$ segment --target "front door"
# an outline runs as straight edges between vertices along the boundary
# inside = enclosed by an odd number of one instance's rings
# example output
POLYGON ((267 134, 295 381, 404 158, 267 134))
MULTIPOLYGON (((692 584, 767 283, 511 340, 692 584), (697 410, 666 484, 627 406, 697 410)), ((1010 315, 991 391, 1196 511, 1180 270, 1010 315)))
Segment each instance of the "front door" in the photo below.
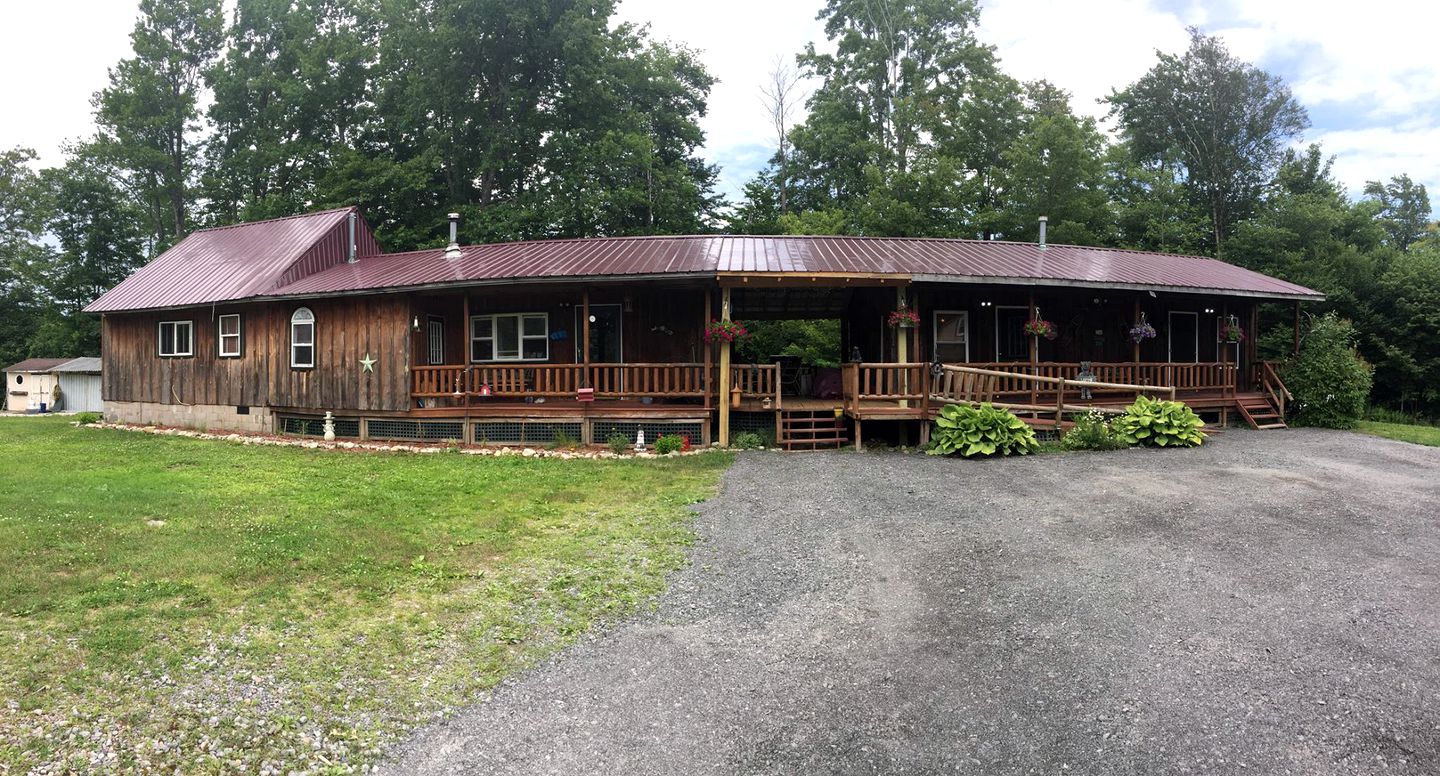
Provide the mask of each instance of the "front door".
POLYGON ((1030 319, 1031 313, 1029 307, 997 306, 995 310, 996 328, 995 332, 996 346, 996 362, 1015 362, 1028 361, 1030 357, 1029 346, 1029 338, 1024 331, 1025 324, 1030 319))
MULTIPOLYGON (((590 362, 595 363, 623 363, 623 313, 622 306, 618 304, 590 305, 590 362)), ((577 320, 575 330, 578 338, 583 336, 584 327, 580 317, 583 313, 583 308, 577 306, 576 311, 577 320)), ((576 356, 577 362, 583 361, 583 342, 577 341, 576 356)))
POLYGON ((1168 323, 1169 361, 1173 363, 1196 363, 1198 359, 1198 314, 1193 312, 1170 312, 1168 323))

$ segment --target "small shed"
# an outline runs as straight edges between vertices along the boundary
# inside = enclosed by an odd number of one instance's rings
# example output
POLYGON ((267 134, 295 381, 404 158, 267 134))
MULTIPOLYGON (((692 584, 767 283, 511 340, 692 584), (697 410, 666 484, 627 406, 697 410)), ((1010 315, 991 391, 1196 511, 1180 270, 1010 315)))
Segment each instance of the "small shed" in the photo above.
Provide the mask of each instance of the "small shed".
POLYGON ((13 412, 39 411, 42 407, 48 410, 53 403, 54 389, 58 382, 53 372, 54 368, 73 359, 57 359, 31 358, 5 368, 6 398, 6 409, 13 412))
POLYGON ((53 372, 60 388, 60 395, 56 399, 54 409, 70 412, 103 412, 103 406, 101 388, 101 359, 97 357, 81 357, 66 362, 54 367, 53 372))

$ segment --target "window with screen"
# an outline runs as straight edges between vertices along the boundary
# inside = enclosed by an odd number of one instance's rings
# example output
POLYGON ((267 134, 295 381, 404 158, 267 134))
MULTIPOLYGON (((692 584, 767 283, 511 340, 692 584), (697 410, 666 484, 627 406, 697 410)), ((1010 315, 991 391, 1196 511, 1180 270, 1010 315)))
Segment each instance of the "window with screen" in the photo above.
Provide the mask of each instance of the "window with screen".
POLYGON ((158 339, 158 354, 163 357, 187 357, 193 355, 193 323, 189 321, 164 321, 159 324, 158 339))
POLYGON ((313 368, 315 364, 315 318, 312 312, 307 308, 299 308, 292 314, 290 343, 292 368, 313 368))
POLYGON ((471 320, 471 360, 475 362, 498 361, 541 361, 549 359, 549 340, 548 313, 522 313, 474 316, 471 320))
POLYGON ((241 316, 236 314, 219 315, 217 326, 218 355, 223 358, 241 357, 241 316))

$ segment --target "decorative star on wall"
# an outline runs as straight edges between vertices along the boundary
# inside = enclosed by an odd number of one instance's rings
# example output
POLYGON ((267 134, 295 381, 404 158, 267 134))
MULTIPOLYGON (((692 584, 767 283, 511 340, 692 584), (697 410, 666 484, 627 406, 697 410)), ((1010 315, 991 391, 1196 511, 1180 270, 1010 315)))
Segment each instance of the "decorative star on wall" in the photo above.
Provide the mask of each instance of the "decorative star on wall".
POLYGON ((364 358, 360 360, 360 363, 364 372, 374 372, 374 366, 377 361, 367 352, 364 358))

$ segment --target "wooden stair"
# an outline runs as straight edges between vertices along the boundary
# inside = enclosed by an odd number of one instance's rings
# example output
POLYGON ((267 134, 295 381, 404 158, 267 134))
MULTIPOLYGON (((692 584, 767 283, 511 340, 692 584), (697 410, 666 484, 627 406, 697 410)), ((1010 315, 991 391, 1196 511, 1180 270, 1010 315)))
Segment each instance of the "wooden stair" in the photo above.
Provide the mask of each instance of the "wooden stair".
POLYGON ((777 414, 777 445, 788 450, 802 449, 807 450, 838 449, 850 441, 843 417, 836 418, 833 410, 780 410, 777 414))
POLYGON ((1241 416, 1251 428, 1256 430, 1286 428, 1282 409, 1273 402, 1269 395, 1262 393, 1248 393, 1236 395, 1236 404, 1241 416))

